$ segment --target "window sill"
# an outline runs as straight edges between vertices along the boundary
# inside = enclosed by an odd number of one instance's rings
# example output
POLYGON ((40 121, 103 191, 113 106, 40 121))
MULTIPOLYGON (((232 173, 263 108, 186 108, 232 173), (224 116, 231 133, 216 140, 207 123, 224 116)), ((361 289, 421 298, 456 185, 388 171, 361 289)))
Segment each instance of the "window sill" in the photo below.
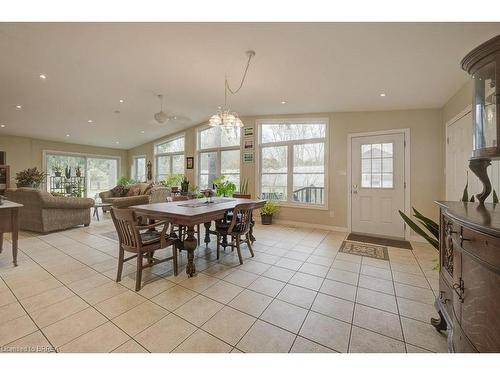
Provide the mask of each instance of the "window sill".
POLYGON ((312 205, 296 203, 288 202, 283 202, 278 201, 274 202, 277 203, 280 207, 287 208, 292 208, 307 209, 318 210, 327 211, 328 207, 325 205, 312 205))

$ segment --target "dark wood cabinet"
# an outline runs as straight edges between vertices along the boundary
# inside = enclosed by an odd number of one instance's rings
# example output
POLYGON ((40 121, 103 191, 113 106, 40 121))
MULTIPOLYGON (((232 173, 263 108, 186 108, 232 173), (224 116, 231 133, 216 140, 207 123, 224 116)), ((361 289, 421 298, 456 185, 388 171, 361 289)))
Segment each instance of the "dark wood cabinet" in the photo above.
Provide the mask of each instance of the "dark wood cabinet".
POLYGON ((440 207, 440 292, 435 304, 438 310, 440 318, 431 322, 439 330, 448 329, 448 348, 450 352, 500 352, 500 205, 457 202, 437 202, 440 207))

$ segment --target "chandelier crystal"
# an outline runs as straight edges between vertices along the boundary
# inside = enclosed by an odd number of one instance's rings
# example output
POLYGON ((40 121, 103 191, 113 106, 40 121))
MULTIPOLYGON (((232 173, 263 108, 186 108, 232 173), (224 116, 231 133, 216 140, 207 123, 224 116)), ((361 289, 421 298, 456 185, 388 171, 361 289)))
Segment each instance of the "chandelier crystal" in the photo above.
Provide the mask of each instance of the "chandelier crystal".
POLYGON ((251 59, 255 56, 255 51, 251 50, 246 52, 248 59, 246 67, 242 78, 239 86, 236 90, 232 90, 229 85, 227 78, 227 76, 225 80, 225 98, 223 107, 219 107, 217 113, 210 117, 209 122, 210 127, 218 127, 224 129, 240 128, 244 126, 243 122, 241 120, 236 112, 231 111, 227 105, 227 98, 228 92, 234 95, 239 92, 243 85, 248 71, 251 59))

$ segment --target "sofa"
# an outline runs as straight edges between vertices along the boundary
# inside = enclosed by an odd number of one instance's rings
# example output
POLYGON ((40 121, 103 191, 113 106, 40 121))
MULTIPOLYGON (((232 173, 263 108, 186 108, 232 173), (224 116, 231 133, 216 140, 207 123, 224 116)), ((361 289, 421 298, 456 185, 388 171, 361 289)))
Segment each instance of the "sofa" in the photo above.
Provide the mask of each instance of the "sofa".
MULTIPOLYGON (((112 204, 112 207, 123 208, 136 205, 161 202, 165 202, 170 194, 170 189, 162 186, 158 186, 148 183, 137 183, 124 186, 119 185, 112 189, 98 194, 103 203, 108 203, 112 204)), ((103 207, 103 212, 109 211, 111 207, 103 207)))
POLYGON ((71 228, 80 225, 88 226, 91 220, 90 209, 94 204, 94 200, 89 198, 57 197, 53 196, 48 192, 32 188, 19 188, 15 189, 7 189, 5 195, 8 200, 24 205, 19 211, 19 223, 20 229, 42 233, 46 233, 71 228))

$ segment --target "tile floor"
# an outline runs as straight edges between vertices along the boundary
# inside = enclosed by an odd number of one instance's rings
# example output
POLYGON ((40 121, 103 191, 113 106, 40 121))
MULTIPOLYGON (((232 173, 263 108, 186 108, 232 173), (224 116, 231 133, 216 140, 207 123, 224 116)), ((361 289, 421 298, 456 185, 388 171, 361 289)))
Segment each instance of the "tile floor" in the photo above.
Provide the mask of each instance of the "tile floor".
POLYGON ((145 284, 139 293, 134 292, 134 264, 125 266, 123 281, 116 284, 117 243, 101 235, 114 229, 108 218, 90 226, 46 235, 22 234, 18 267, 12 267, 9 236, 0 257, 0 351, 119 352, 446 352, 446 336, 437 333, 429 323, 430 317, 436 315, 432 305, 438 288, 438 273, 433 270, 436 251, 422 243, 413 243, 414 251, 389 247, 390 262, 337 252, 347 233, 274 225, 256 227, 255 258, 250 260, 248 250, 244 249, 245 263, 240 266, 236 255, 229 251, 217 262, 213 243, 207 248, 203 244, 196 253, 197 277, 187 278, 184 272, 186 254, 182 254, 180 275, 174 278, 170 263, 163 263, 145 271, 145 284))

